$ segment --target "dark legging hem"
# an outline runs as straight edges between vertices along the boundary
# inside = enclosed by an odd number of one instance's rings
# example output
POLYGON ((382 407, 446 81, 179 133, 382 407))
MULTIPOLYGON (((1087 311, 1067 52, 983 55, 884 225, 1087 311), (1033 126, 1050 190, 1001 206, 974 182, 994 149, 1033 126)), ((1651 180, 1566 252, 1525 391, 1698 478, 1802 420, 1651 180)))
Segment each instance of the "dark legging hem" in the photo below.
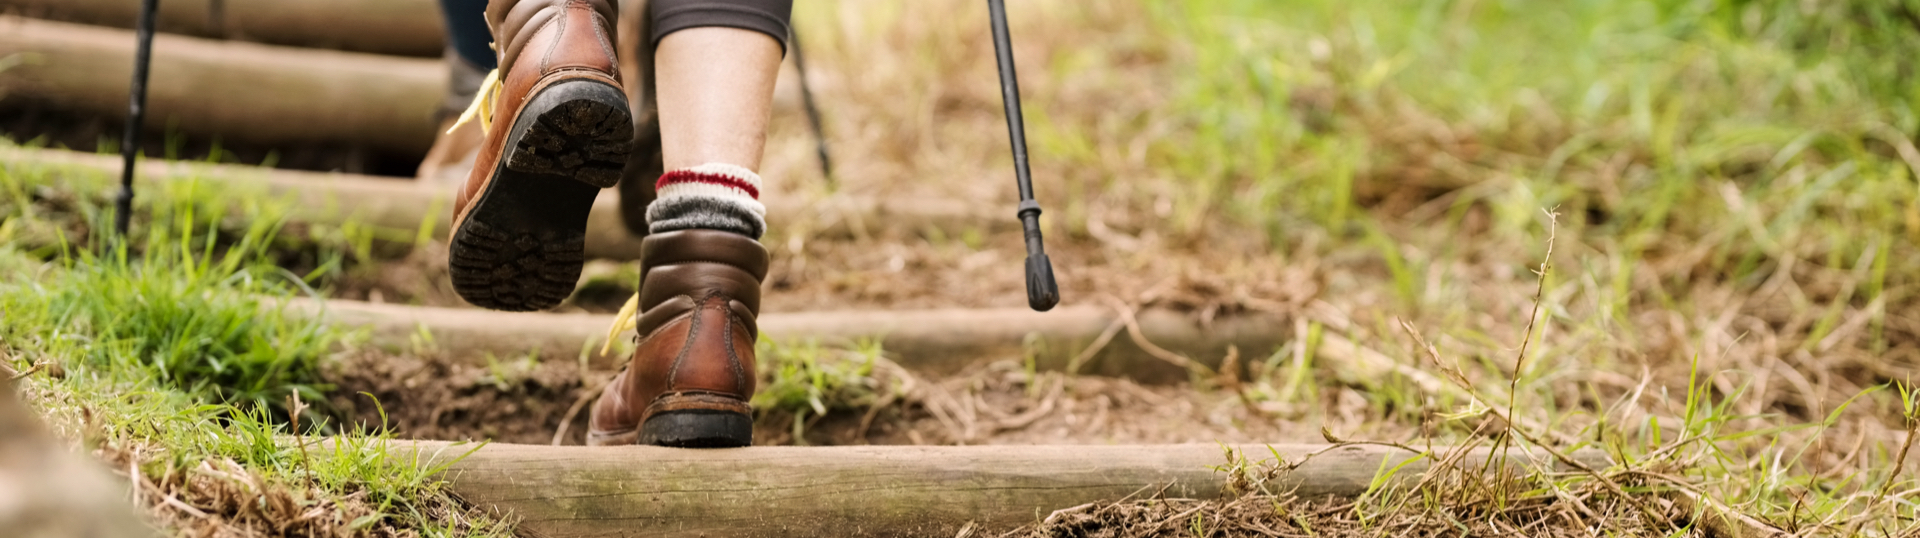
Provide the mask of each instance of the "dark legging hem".
POLYGON ((650 4, 652 20, 651 42, 657 46, 660 40, 675 31, 700 27, 727 27, 758 31, 775 39, 782 46, 783 54, 787 50, 790 32, 791 0, 653 0, 650 4))

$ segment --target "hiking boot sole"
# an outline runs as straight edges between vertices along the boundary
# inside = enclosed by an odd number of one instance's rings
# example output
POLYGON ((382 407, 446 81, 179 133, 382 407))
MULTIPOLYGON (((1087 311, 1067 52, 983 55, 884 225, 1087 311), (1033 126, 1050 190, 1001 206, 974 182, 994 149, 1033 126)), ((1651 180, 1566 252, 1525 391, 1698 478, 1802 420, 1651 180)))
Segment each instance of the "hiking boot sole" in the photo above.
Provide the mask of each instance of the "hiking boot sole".
POLYGON ((538 92, 518 115, 491 178, 452 237, 450 248, 450 271, 454 288, 462 298, 478 306, 503 311, 536 311, 557 306, 572 294, 583 266, 586 222, 598 190, 616 185, 633 149, 634 130, 624 91, 606 83, 588 80, 561 81, 538 92))
POLYGON ((753 424, 750 406, 747 402, 727 395, 695 392, 662 394, 650 405, 646 417, 637 431, 637 443, 647 445, 689 448, 721 448, 751 446, 753 424))
POLYGON ((750 446, 752 442, 752 420, 749 415, 737 412, 697 409, 658 413, 648 418, 639 429, 637 443, 647 445, 686 448, 729 448, 750 446))

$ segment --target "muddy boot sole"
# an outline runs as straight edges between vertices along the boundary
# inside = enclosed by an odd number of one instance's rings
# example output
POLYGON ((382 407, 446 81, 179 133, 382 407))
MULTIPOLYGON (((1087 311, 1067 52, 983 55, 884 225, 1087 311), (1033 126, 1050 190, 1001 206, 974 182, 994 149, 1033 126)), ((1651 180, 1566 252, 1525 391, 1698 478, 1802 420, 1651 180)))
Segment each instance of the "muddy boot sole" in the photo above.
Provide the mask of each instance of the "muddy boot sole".
POLYGON ((616 185, 633 149, 634 127, 623 90, 597 81, 575 80, 557 83, 536 94, 517 116, 491 179, 453 235, 450 247, 450 271, 454 288, 462 298, 478 306, 502 311, 533 311, 555 307, 572 294, 584 262, 584 244, 587 219, 598 190, 616 185))

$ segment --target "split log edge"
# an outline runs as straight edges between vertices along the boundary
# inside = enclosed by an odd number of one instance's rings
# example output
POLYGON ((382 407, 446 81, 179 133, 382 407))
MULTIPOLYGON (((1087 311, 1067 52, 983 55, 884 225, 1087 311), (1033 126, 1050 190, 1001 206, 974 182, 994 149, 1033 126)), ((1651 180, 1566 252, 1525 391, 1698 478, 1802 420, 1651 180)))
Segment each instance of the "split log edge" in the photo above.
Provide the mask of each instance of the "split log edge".
MULTIPOLYGON (((969 522, 992 530, 1034 523, 1057 509, 1163 492, 1168 498, 1223 499, 1233 495, 1224 488, 1228 477, 1213 468, 1231 462, 1222 445, 1093 446, 845 447, 758 447, 742 449, 691 450, 644 447, 556 447, 494 444, 482 447, 420 441, 394 447, 404 457, 418 456, 424 462, 444 462, 473 451, 443 474, 454 492, 469 503, 510 513, 521 521, 520 531, 549 538, 624 536, 952 536, 969 522)), ((1273 491, 1291 491, 1304 498, 1351 497, 1365 493, 1381 471, 1413 459, 1384 480, 1389 487, 1408 487, 1428 471, 1432 459, 1394 448, 1353 445, 1243 445, 1232 447, 1243 461, 1258 464, 1277 455, 1299 467, 1279 474, 1269 483, 1273 491)), ((1535 469, 1566 471, 1543 451, 1494 453, 1482 446, 1461 460, 1460 473, 1524 475, 1535 469)), ((1610 466, 1603 452, 1575 451, 1573 458, 1594 469, 1610 466)))

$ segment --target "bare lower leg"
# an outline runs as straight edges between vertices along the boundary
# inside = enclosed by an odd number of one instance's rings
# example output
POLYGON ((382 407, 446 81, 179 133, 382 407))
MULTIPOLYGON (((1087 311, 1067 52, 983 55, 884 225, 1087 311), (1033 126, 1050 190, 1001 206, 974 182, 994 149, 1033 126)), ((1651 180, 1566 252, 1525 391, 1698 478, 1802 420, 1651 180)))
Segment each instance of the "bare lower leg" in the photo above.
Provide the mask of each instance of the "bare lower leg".
POLYGON ((764 33, 725 27, 702 27, 673 32, 661 40, 655 53, 656 86, 665 170, 672 170, 712 163, 726 163, 757 171, 761 165, 772 94, 783 52, 780 43, 764 33))

